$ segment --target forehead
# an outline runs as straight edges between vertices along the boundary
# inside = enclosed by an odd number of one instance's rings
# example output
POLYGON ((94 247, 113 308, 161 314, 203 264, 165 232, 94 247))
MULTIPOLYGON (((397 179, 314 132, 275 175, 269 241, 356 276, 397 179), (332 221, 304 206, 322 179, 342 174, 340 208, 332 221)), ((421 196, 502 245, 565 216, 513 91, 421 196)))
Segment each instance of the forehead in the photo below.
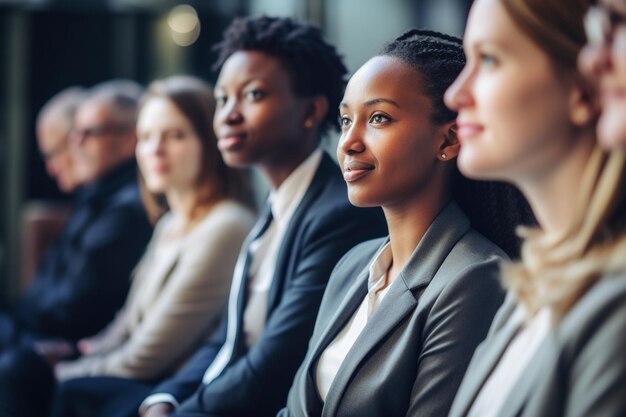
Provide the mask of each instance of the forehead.
POLYGON ((464 43, 468 44, 477 43, 485 41, 494 41, 494 36, 500 41, 506 41, 507 35, 515 35, 519 34, 511 18, 502 5, 499 0, 475 0, 471 8, 468 19, 467 26, 464 36, 464 43))
POLYGON ((141 108, 139 115, 139 119, 145 118, 147 115, 150 116, 154 114, 158 114, 165 117, 172 116, 178 117, 182 115, 179 109, 169 98, 158 96, 153 96, 148 99, 141 108))
POLYGON ((496 49, 500 58, 506 58, 517 62, 521 62, 530 69, 543 68, 544 64, 550 64, 553 60, 545 51, 542 45, 537 44, 525 33, 520 28, 504 7, 501 0, 475 0, 469 15, 467 29, 464 36, 464 45, 469 56, 474 51, 483 47, 488 47, 492 53, 496 49), (528 65, 531 61, 533 65, 528 65))
POLYGON ((618 11, 626 13, 626 0, 599 0, 597 3, 602 6, 618 11))
POLYGON ((91 101, 83 103, 77 110, 75 120, 75 124, 78 126, 85 124, 108 122, 112 117, 112 107, 109 103, 101 101, 91 101))
POLYGON ((366 101, 376 98, 384 98, 398 103, 419 102, 428 102, 425 91, 423 80, 418 71, 398 58, 387 56, 377 56, 368 61, 353 75, 348 84, 343 102, 349 104, 350 101, 366 101))
POLYGON ((47 117, 42 119, 37 128, 37 137, 40 148, 44 151, 58 146, 60 144, 65 141, 70 129, 68 123, 63 119, 59 117, 47 117))
POLYGON ((251 81, 256 80, 262 81, 274 84, 284 84, 290 86, 291 82, 290 75, 283 64, 280 59, 264 52, 243 50, 234 53, 226 60, 220 71, 216 85, 216 88, 223 88, 227 85, 234 84, 244 84, 251 81))

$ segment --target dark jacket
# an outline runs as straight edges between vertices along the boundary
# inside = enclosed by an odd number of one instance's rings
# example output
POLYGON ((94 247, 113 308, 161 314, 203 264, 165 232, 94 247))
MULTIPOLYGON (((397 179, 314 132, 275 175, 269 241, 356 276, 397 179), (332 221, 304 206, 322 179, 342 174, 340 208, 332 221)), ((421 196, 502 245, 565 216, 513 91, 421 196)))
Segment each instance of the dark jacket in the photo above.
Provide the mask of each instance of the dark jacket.
POLYGON ((40 265, 30 287, 18 302, 13 311, 18 333, 23 338, 61 338, 76 340, 96 333, 112 320, 116 311, 122 306, 129 288, 131 271, 140 258, 150 237, 152 230, 141 202, 137 182, 136 166, 133 160, 120 166, 97 182, 84 187, 79 192, 74 210, 64 231, 40 265))

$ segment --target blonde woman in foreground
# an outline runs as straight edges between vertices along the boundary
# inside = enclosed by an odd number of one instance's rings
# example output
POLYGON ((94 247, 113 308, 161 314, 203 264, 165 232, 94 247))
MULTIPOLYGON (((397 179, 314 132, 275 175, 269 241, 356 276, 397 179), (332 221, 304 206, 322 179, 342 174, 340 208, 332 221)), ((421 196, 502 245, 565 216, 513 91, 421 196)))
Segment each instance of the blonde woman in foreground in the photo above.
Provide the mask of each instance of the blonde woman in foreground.
POLYGON ((623 154, 606 154, 596 145, 595 128, 596 111, 588 89, 576 70, 576 58, 585 41, 583 17, 589 7, 586 0, 477 0, 472 7, 464 40, 468 62, 460 76, 447 92, 446 103, 458 112, 458 133, 461 144, 459 167, 464 174, 473 178, 503 180, 515 184, 527 197, 539 223, 539 228, 524 230, 525 241, 521 261, 508 267, 503 274, 510 295, 496 317, 487 338, 477 350, 458 392, 450 413, 451 417, 588 416, 616 417, 626 415, 624 388, 626 369, 626 252, 626 190, 623 154))

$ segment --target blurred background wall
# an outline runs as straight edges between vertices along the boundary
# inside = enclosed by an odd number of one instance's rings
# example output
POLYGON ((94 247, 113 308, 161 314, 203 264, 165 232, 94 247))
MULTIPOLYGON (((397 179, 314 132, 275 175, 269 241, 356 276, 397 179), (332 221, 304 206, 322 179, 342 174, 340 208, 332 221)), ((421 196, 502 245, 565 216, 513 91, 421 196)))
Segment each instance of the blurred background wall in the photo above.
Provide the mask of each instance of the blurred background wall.
MULTIPOLYGON (((38 111, 48 98, 60 90, 71 85, 89 86, 111 78, 130 78, 145 84, 156 78, 179 73, 193 74, 214 83, 216 75, 210 68, 215 57, 211 47, 234 16, 259 15, 289 16, 316 23, 345 57, 349 70, 353 71, 376 52, 387 41, 413 27, 430 28, 461 36, 471 0, 193 0, 183 1, 161 0, 0 0, 0 306, 17 293, 20 270, 21 210, 25 201, 33 199, 67 200, 47 176, 35 142, 35 119, 38 111)), ((337 138, 327 138, 327 147, 333 148, 337 138)))

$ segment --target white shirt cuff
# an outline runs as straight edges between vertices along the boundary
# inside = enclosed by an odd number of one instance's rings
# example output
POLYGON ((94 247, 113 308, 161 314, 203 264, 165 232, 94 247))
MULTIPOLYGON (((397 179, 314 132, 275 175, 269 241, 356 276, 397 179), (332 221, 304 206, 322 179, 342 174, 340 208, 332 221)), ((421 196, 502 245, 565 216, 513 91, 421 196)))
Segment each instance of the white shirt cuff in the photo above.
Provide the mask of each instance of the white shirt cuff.
POLYGON ((177 408, 179 405, 178 401, 171 394, 165 393, 159 393, 148 396, 142 403, 139 408, 139 413, 142 414, 149 407, 155 404, 162 403, 168 403, 177 408))

